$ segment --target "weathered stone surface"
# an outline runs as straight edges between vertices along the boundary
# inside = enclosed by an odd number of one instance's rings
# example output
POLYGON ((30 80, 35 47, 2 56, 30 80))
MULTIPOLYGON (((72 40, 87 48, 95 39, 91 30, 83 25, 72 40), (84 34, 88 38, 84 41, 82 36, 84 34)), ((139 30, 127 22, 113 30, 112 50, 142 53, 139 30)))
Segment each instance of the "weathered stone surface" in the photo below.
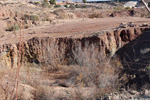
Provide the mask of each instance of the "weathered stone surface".
MULTIPOLYGON (((150 96, 145 94, 141 95, 140 95, 142 91, 130 90, 124 90, 126 91, 117 94, 113 93, 112 93, 105 95, 104 99, 102 100, 149 100, 150 98, 150 96)), ((149 90, 146 90, 147 93, 150 92, 149 90)))
POLYGON ((132 90, 128 92, 131 93, 129 94, 133 95, 137 94, 137 91, 132 90))
POLYGON ((128 25, 130 27, 135 27, 137 25, 132 22, 129 22, 128 25))
POLYGON ((150 91, 146 89, 144 92, 145 95, 150 95, 150 91))
POLYGON ((119 26, 121 28, 127 28, 128 24, 127 26, 127 23, 122 22, 119 26))

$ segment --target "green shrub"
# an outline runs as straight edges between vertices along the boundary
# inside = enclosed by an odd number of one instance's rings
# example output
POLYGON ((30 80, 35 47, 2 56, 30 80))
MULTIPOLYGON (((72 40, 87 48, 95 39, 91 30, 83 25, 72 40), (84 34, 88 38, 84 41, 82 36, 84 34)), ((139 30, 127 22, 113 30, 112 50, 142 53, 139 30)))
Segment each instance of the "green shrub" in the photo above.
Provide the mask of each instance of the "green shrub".
POLYGON ((87 8, 87 5, 82 5, 81 9, 82 8, 87 8))
POLYGON ((82 0, 83 3, 87 3, 87 0, 82 0))
POLYGON ((129 7, 125 7, 126 10, 132 9, 129 7))
POLYGON ((76 8, 76 6, 72 4, 68 7, 72 9, 76 8))
POLYGON ((24 14, 24 17, 23 15, 22 20, 30 20, 39 21, 39 17, 36 15, 32 15, 24 14))
POLYGON ((22 20, 29 20, 30 19, 30 15, 26 14, 24 14, 24 17, 23 15, 22 20))
POLYGON ((70 6, 66 4, 66 5, 63 6, 67 8, 70 6))
POLYGON ((44 2, 48 2, 48 0, 43 0, 44 2))
POLYGON ((55 3, 56 5, 56 1, 54 0, 50 0, 50 4, 54 5, 55 3))
POLYGON ((42 4, 42 7, 49 7, 50 3, 49 5, 49 2, 44 0, 42 4))
POLYGON ((76 6, 75 4, 76 8, 87 8, 87 5, 80 5, 76 4, 76 6))
POLYGON ((36 15, 30 15, 30 20, 39 21, 39 17, 36 15))
POLYGON ((12 25, 14 26, 10 26, 5 30, 8 31, 19 30, 21 28, 17 25, 12 25))
POLYGON ((61 5, 56 5, 53 7, 57 8, 62 6, 61 5))
POLYGON ((146 66, 145 70, 146 74, 150 80, 150 65, 148 66, 146 66))
POLYGON ((40 5, 40 2, 34 2, 34 5, 40 5))
POLYGON ((150 75, 150 65, 146 67, 146 73, 150 75))
POLYGON ((49 21, 51 23, 53 20, 50 18, 47 17, 42 20, 43 21, 49 21))
POLYGON ((123 10, 125 8, 121 7, 114 7, 114 10, 123 10))

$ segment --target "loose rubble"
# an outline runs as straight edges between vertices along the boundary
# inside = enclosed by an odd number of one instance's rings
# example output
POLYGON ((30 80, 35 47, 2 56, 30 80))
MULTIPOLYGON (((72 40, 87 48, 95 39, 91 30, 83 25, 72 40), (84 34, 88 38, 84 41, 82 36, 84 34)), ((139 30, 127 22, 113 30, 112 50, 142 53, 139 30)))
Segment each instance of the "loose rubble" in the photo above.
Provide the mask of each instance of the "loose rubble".
POLYGON ((123 87, 120 92, 110 93, 110 94, 105 96, 103 100, 150 100, 150 90, 146 90, 142 91, 138 92, 140 91, 130 90, 125 90, 123 87), (122 91, 123 90, 125 91, 122 91))

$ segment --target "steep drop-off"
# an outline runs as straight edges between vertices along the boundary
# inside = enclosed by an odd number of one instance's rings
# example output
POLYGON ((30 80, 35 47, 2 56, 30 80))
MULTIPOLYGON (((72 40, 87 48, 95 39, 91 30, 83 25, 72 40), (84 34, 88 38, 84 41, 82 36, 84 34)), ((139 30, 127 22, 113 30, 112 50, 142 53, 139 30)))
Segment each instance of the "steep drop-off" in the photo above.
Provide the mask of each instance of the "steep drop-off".
MULTIPOLYGON (((23 45, 19 46, 19 42, 15 44, 10 44, 12 43, 1 45, 0 48, 0 62, 1 66, 3 66, 16 67, 17 65, 19 55, 17 54, 21 53, 21 57, 20 61, 23 63, 27 63, 28 62, 32 63, 43 64, 46 62, 48 63, 50 59, 56 59, 58 58, 60 63, 65 64, 69 64, 74 60, 69 58, 73 58, 73 50, 80 50, 75 48, 79 48, 83 49, 88 48, 87 50, 90 50, 94 45, 94 48, 92 52, 95 52, 97 56, 98 55, 102 54, 102 58, 108 57, 112 57, 119 48, 121 50, 118 51, 125 52, 123 51, 128 49, 121 49, 124 46, 132 43, 139 37, 145 34, 142 34, 150 30, 150 28, 148 27, 137 27, 133 28, 124 28, 116 30, 99 32, 98 33, 94 33, 90 35, 82 37, 60 37, 56 38, 50 37, 35 37, 21 43, 23 45), (19 52, 19 48, 21 48, 20 50, 19 52)), ((118 53, 122 60, 124 56, 123 53, 118 53)), ((149 36, 147 32, 147 37, 149 36)))

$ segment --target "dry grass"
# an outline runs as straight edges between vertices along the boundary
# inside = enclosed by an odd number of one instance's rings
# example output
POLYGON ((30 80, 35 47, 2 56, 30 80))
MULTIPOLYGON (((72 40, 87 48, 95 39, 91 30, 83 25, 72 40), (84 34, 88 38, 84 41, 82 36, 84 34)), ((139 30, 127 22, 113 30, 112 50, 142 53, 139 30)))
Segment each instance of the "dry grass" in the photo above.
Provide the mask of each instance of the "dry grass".
POLYGON ((103 18, 102 13, 95 12, 91 14, 90 13, 89 18, 103 18))
POLYGON ((53 12, 56 16, 57 15, 58 18, 61 19, 75 19, 76 17, 73 13, 69 12, 65 12, 64 10, 58 9, 60 10, 56 10, 53 12))

